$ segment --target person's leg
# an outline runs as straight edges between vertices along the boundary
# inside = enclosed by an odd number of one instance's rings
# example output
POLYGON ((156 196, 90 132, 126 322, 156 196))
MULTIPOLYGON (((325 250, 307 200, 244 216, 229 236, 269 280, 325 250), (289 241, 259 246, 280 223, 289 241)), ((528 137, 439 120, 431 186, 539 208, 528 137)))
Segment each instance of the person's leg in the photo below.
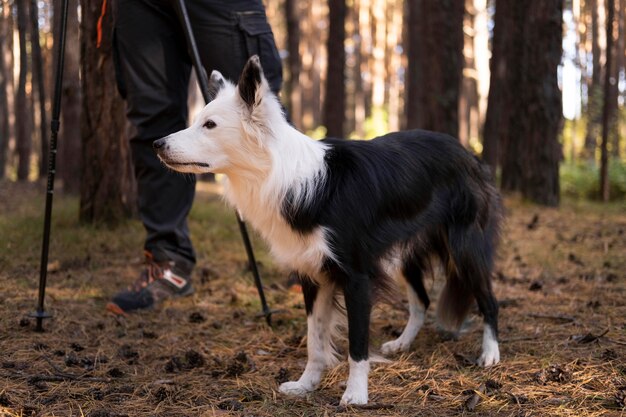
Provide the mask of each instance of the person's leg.
POLYGON ((193 293, 190 277, 195 261, 195 254, 190 240, 187 219, 194 197, 195 177, 182 175, 168 170, 158 159, 152 147, 153 141, 186 127, 187 117, 187 95, 190 71, 189 59, 184 46, 185 41, 173 8, 169 0, 118 0, 116 4, 116 17, 114 47, 116 55, 120 90, 127 103, 127 115, 131 128, 130 141, 138 188, 139 214, 147 233, 145 248, 147 255, 147 268, 134 286, 117 294, 108 306, 111 311, 119 312, 151 307, 161 299, 171 296, 193 293))
POLYGON ((145 249, 152 252, 156 260, 171 260, 187 264, 190 269, 195 262, 195 256, 189 236, 187 217, 193 201, 195 186, 195 177, 174 173, 166 168, 158 159, 152 147, 153 141, 174 132, 185 128, 187 119, 187 95, 190 71, 190 66, 178 20, 168 0, 118 0, 116 21, 116 41, 122 80, 126 88, 127 116, 132 128, 131 146, 138 187, 139 214, 147 232, 145 249))

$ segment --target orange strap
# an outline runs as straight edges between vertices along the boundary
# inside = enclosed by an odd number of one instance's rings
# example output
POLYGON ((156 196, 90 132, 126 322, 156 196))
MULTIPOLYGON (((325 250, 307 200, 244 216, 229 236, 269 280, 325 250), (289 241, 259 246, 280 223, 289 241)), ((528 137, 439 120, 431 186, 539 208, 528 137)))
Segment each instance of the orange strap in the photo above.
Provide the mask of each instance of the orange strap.
POLYGON ((98 20, 97 25, 97 45, 96 43, 97 48, 99 48, 101 44, 102 38, 102 26, 104 17, 105 17, 107 5, 107 0, 103 0, 101 12, 101 14, 98 20))

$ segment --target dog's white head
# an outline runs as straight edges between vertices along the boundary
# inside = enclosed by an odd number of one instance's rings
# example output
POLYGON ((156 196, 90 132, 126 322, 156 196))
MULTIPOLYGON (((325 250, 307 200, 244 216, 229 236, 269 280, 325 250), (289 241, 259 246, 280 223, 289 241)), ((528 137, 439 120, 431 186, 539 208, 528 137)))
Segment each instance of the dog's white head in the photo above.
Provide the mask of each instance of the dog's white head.
POLYGON ((169 167, 179 172, 194 173, 230 173, 258 175, 260 171, 267 171, 270 164, 270 155, 267 149, 274 137, 274 129, 286 122, 280 105, 263 74, 259 58, 255 55, 249 59, 236 86, 227 80, 217 71, 213 71, 210 77, 209 85, 212 101, 203 108, 190 127, 154 142, 154 147, 160 159, 169 167))

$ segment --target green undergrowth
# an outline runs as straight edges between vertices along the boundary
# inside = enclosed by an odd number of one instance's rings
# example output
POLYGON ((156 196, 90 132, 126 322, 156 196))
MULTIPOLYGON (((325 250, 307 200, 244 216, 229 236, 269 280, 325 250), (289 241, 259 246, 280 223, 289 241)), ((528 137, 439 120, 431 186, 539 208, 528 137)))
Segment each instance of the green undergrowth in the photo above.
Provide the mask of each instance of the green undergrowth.
MULTIPOLYGON (((561 190, 564 196, 580 199, 590 199, 595 200, 599 199, 600 193, 600 170, 599 165, 593 162, 577 161, 579 162, 569 162, 562 164, 560 168, 561 190)), ((626 198, 626 163, 618 159, 614 159, 609 162, 608 174, 609 172, 610 196, 611 200, 620 200, 626 198)))
MULTIPOLYGON (((135 262, 142 257, 145 232, 139 219, 129 219, 116 226, 83 224, 78 219, 79 202, 77 197, 58 194, 54 198, 49 249, 49 266, 83 267, 91 270, 113 265, 135 262)), ((18 278, 25 277, 24 284, 30 285, 38 275, 42 248, 44 207, 44 189, 29 190, 28 195, 17 196, 15 203, 9 208, 3 208, 0 213, 0 273, 18 278)), ((246 256, 234 210, 230 209, 218 195, 199 191, 189 217, 189 226, 200 266, 204 263, 215 264, 235 262, 246 268, 246 256)), ((256 258, 265 265, 271 264, 265 245, 254 232, 250 231, 256 258)))

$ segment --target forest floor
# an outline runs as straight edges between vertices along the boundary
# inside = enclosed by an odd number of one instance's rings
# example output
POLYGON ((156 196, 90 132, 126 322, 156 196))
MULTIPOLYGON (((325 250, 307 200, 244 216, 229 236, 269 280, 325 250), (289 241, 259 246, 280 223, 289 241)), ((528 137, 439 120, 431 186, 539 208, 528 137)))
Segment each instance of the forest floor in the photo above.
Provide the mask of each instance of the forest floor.
MULTIPOLYGON (((306 360, 306 319, 301 294, 286 287, 286 273, 274 267, 262 242, 255 237, 254 242, 270 306, 282 311, 275 315, 272 329, 257 314, 260 308, 232 211, 225 207, 213 186, 201 185, 189 220, 199 259, 194 277, 195 295, 169 302, 157 310, 117 318, 105 312, 105 304, 115 292, 134 279, 141 266, 143 230, 138 221, 130 221, 116 228, 81 226, 77 220, 78 200, 60 195, 55 196, 46 306, 55 317, 45 322, 45 333, 34 332, 34 322, 26 316, 35 306, 40 253, 44 190, 41 184, 0 183, 0 416, 86 416, 90 417, 239 415, 244 416, 485 416, 626 416, 626 201, 604 204, 564 201, 559 209, 542 208, 513 199, 506 199, 507 216, 493 284, 500 303, 501 364, 485 370, 474 364, 480 348, 482 321, 474 313, 459 338, 450 338, 438 331, 431 308, 424 327, 408 353, 393 357, 391 363, 374 364, 370 376, 370 404, 366 407, 342 407, 338 404, 348 369, 345 362, 329 372, 318 390, 302 399, 282 396, 277 390, 279 382, 299 377, 306 360)), ((377 348, 401 330, 408 314, 399 306, 381 305, 373 313, 372 345, 377 348)), ((436 303, 441 277, 427 280, 436 303)))

